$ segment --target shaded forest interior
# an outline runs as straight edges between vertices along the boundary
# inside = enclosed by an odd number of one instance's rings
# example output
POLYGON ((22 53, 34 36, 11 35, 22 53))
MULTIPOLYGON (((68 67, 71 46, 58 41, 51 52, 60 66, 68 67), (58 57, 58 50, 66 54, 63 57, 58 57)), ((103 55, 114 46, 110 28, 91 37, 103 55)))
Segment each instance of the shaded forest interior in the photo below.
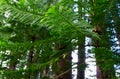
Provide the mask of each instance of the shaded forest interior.
POLYGON ((0 79, 119 79, 120 77, 120 0, 0 0, 0 79), (93 69, 90 70, 91 72, 88 73, 87 69, 89 65, 86 61, 90 58, 95 59, 89 63, 95 63, 95 70, 93 69), (88 76, 93 72, 97 73, 92 76, 88 76), (76 62, 73 61, 74 58, 78 58, 76 62), (77 56, 73 56, 74 53, 77 56))

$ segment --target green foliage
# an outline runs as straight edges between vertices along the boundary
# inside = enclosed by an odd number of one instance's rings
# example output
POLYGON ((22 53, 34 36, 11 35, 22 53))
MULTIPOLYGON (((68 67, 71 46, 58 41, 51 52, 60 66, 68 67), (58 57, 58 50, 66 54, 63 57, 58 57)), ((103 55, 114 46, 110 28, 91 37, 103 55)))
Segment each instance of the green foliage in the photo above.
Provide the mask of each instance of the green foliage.
POLYGON ((97 63, 104 71, 109 70, 111 69, 116 62, 114 59, 114 53, 110 50, 104 47, 101 47, 97 48, 93 48, 95 49, 91 52, 94 52, 96 56, 96 59, 97 63))
POLYGON ((98 39, 97 35, 91 32, 92 27, 86 22, 84 20, 80 21, 75 20, 76 17, 77 19, 77 17, 71 8, 65 7, 64 9, 64 6, 56 5, 54 6, 49 9, 48 10, 45 15, 41 21, 42 22, 45 24, 47 24, 47 26, 50 30, 50 34, 55 38, 56 38, 61 41, 63 42, 64 41, 65 43, 65 40, 70 41, 73 39, 77 39, 75 38, 80 37, 84 35, 92 37, 93 35, 93 37, 97 37, 98 39))
MULTIPOLYGON (((79 42, 83 43, 83 37, 85 36, 90 37, 94 39, 105 38, 99 40, 102 47, 98 48, 96 48, 92 51, 96 54, 97 64, 98 64, 105 70, 112 68, 114 64, 118 63, 119 56, 117 55, 115 56, 112 51, 109 50, 107 46, 109 45, 108 42, 107 37, 103 35, 98 36, 97 34, 92 32, 93 26, 92 26, 84 20, 77 20, 79 16, 80 15, 76 14, 73 10, 73 6, 77 3, 75 1, 71 0, 57 0, 59 1, 51 0, 34 0, 36 1, 30 0, 20 0, 16 2, 12 0, 4 0, 0 1, 0 20, 1 24, 0 29, 0 58, 1 62, 0 66, 1 70, 0 71, 4 78, 11 79, 28 79, 26 78, 29 74, 31 78, 35 79, 36 71, 43 75, 43 71, 47 68, 52 70, 52 74, 53 73, 57 71, 57 63, 59 59, 60 58, 61 58, 65 59, 71 50, 77 46, 76 42, 72 42, 72 40, 80 40, 79 42), (52 68, 48 68, 51 67, 52 65, 52 68), (7 11, 7 16, 6 14, 7 11)), ((90 7, 91 2, 89 5, 87 2, 81 5, 84 7, 85 11, 84 13, 86 13, 90 10, 91 13, 95 13, 92 17, 92 22, 90 23, 100 23, 104 21, 100 19, 102 18, 103 19, 105 15, 106 5, 109 6, 109 4, 107 5, 108 1, 104 0, 101 0, 97 1, 90 7), (91 8, 89 10, 88 6, 91 8)), ((47 78, 51 75, 46 76, 45 74, 45 78, 44 76, 40 76, 42 79, 47 78)))

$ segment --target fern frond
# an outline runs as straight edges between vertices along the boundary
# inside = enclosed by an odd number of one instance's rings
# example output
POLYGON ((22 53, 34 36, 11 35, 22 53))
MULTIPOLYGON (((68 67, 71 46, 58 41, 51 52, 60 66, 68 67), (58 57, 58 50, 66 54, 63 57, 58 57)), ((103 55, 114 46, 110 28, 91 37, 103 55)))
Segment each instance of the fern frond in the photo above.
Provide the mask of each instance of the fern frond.
POLYGON ((94 33, 92 31, 92 27, 87 22, 83 21, 79 21, 75 22, 75 18, 79 17, 75 15, 71 8, 63 8, 63 7, 59 5, 56 5, 52 7, 46 12, 45 17, 42 17, 44 18, 40 21, 44 23, 48 26, 48 28, 52 29, 50 30, 51 34, 52 35, 53 35, 57 38, 63 38, 68 40, 73 39, 77 37, 80 37, 84 35, 85 36, 93 37, 97 37, 98 39, 98 36, 94 33))
POLYGON ((7 10, 8 12, 9 10, 10 16, 6 19, 9 21, 16 21, 29 25, 39 25, 40 23, 40 21, 43 15, 41 14, 42 15, 38 14, 35 14, 31 12, 27 11, 25 11, 14 6, 8 4, 4 5, 3 6, 5 7, 1 8, 1 11, 5 11, 4 12, 3 16, 7 10))

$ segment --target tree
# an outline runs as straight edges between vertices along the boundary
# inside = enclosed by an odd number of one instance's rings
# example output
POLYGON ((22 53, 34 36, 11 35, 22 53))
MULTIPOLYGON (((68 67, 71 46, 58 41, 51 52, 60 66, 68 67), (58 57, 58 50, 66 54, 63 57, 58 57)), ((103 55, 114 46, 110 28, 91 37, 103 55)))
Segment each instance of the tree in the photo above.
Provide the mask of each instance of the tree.
MULTIPOLYGON (((48 8, 48 5, 43 8, 42 7, 42 12, 40 7, 44 4, 39 4, 39 7, 36 0, 35 4, 31 1, 27 1, 23 0, 23 1, 14 2, 8 1, 3 4, 5 4, 1 9, 3 16, 6 11, 10 11, 10 16, 4 19, 11 26, 7 27, 8 26, 0 28, 5 31, 4 32, 8 33, 9 32, 5 29, 11 30, 9 34, 13 36, 11 37, 10 37, 5 40, 7 42, 2 41, 1 48, 2 54, 1 54, 3 62, 7 62, 6 66, 11 68, 6 68, 4 71, 3 65, 1 65, 3 76, 3 78, 16 78, 20 79, 22 78, 29 79, 34 78, 38 79, 40 74, 40 78, 44 78, 52 76, 53 75, 49 75, 50 69, 49 67, 54 65, 56 63, 60 64, 55 68, 59 71, 54 73, 58 74, 57 75, 56 78, 61 78, 65 79, 67 78, 71 79, 71 75, 67 75, 67 74, 71 74, 71 65, 70 61, 68 61, 71 54, 68 52, 72 52, 71 51, 74 46, 74 43, 71 43, 72 39, 77 39, 77 37, 81 37, 82 35, 91 36, 91 32, 95 37, 95 34, 88 30, 91 27, 84 22, 80 21, 76 23, 74 23, 74 19, 76 16, 73 11, 71 5, 72 1, 70 0, 69 3, 61 1, 52 6, 48 8), (10 54, 7 54, 6 50, 10 50, 9 51, 10 54), (64 66, 67 66, 65 69, 64 71, 64 66), (7 60, 11 60, 8 63, 7 60), (65 65, 63 65, 60 63, 64 63, 65 65), (84 29, 87 28, 89 28, 88 29, 84 29), (10 75, 13 74, 15 75, 10 75)), ((52 69, 52 72, 54 72, 54 69, 52 69)))
MULTIPOLYGON (((95 42, 95 46, 96 48, 94 49, 101 49, 101 47, 105 47, 105 48, 110 50, 110 48, 108 36, 107 31, 106 33, 107 26, 105 26, 105 20, 104 22, 107 12, 109 12, 109 9, 111 9, 111 6, 109 2, 105 0, 100 0, 102 1, 93 1, 92 4, 93 15, 92 18, 92 22, 95 27, 95 29, 93 31, 97 33, 98 33, 99 37, 103 40, 97 40, 93 41, 95 42), (106 7, 107 5, 107 9, 106 7), (105 10, 107 11, 104 11, 105 10)), ((112 59, 112 55, 111 53, 110 60, 108 61, 106 60, 103 55, 108 53, 107 52, 107 51, 103 53, 100 53, 100 51, 96 51, 95 53, 96 57, 97 69, 97 78, 100 79, 107 79, 107 78, 111 79, 115 77, 114 67, 114 63, 110 63, 109 61, 114 62, 113 57, 112 59), (106 65, 108 64, 105 64, 106 61, 109 62, 109 66, 106 65), (104 67, 102 66, 104 63, 104 67), (108 68, 105 67, 107 66, 108 68), (99 56, 99 60, 98 58, 99 56), (112 75, 109 75, 110 74, 112 75)), ((107 57, 109 55, 106 55, 106 59, 107 57)), ((102 49, 103 51, 106 49, 102 49)), ((110 53, 108 50, 109 54, 110 56, 110 53)))
MULTIPOLYGON (((85 79, 85 65, 86 67, 85 62, 85 36, 84 35, 82 36, 78 39, 83 38, 80 40, 78 40, 78 63, 77 66, 78 64, 77 73, 77 79, 85 79), (82 41, 82 42, 81 43, 81 41, 82 41)), ((81 9, 85 7, 84 6, 80 4, 84 4, 85 2, 81 0, 78 0, 77 5, 78 3, 78 17, 79 15, 78 20, 82 20, 84 18, 85 20, 84 14, 85 16, 84 10, 81 9)))
MULTIPOLYGON (((93 39, 94 48, 93 51, 95 53, 96 61, 98 69, 100 75, 96 75, 98 79, 111 79, 115 77, 114 64, 119 64, 119 55, 114 54, 110 49, 111 48, 111 44, 109 43, 110 39, 109 36, 113 35, 109 33, 108 33, 107 29, 112 27, 107 26, 113 24, 107 21, 109 21, 114 20, 116 25, 118 25, 118 14, 117 16, 118 11, 114 16, 114 7, 112 7, 113 3, 113 1, 103 0, 98 0, 100 1, 94 0, 84 0, 83 2, 80 0, 76 1, 70 0, 60 0, 56 1, 52 0, 34 0, 36 1, 28 0, 12 1, 6 0, 2 0, 0 3, 1 7, 0 8, 0 16, 2 17, 0 21, 1 21, 0 32, 1 37, 0 38, 0 58, 1 62, 0 67, 1 69, 2 79, 6 78, 9 79, 45 79, 55 78, 60 79, 72 79, 72 65, 74 65, 77 63, 72 63, 71 52, 72 51, 76 49, 76 46, 78 46, 78 55, 79 57, 78 66, 74 68, 78 68, 78 77, 76 78, 84 79, 85 73, 84 75, 85 67, 85 37, 89 37, 93 39), (73 8, 75 4, 78 4, 78 12, 75 12, 73 8), (86 19, 85 15, 88 14, 89 16, 87 19, 89 19, 89 23, 86 19), (112 19, 106 15, 113 15, 112 19), (78 40, 78 42, 72 41, 74 40, 78 40), (93 27, 94 29, 92 33, 92 31, 93 27), (110 10, 113 9, 113 12, 110 10)), ((116 31, 119 33, 119 30, 116 31)), ((119 2, 115 3, 116 4, 119 2)))

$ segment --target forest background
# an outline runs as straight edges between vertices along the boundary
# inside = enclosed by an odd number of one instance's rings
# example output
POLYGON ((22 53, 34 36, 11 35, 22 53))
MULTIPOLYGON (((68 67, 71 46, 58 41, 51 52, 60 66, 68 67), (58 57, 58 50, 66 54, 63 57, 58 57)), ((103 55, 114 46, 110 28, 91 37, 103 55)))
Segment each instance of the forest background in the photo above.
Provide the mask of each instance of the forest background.
POLYGON ((86 62, 86 59, 91 58, 90 54, 93 54, 95 59, 96 67, 96 75, 92 78, 103 79, 119 79, 120 75, 118 71, 120 68, 120 11, 120 0, 0 0, 0 71, 0 75, 1 79, 73 79, 74 74, 72 70, 77 68, 77 75, 76 79, 85 79, 85 71, 88 65, 86 62), (70 56, 74 53, 76 53, 78 62, 73 62, 74 57, 70 56), (87 52, 85 51, 87 48, 91 48, 87 52), (89 38, 89 41, 85 40, 89 38), (78 52, 73 52, 76 51, 78 52))

